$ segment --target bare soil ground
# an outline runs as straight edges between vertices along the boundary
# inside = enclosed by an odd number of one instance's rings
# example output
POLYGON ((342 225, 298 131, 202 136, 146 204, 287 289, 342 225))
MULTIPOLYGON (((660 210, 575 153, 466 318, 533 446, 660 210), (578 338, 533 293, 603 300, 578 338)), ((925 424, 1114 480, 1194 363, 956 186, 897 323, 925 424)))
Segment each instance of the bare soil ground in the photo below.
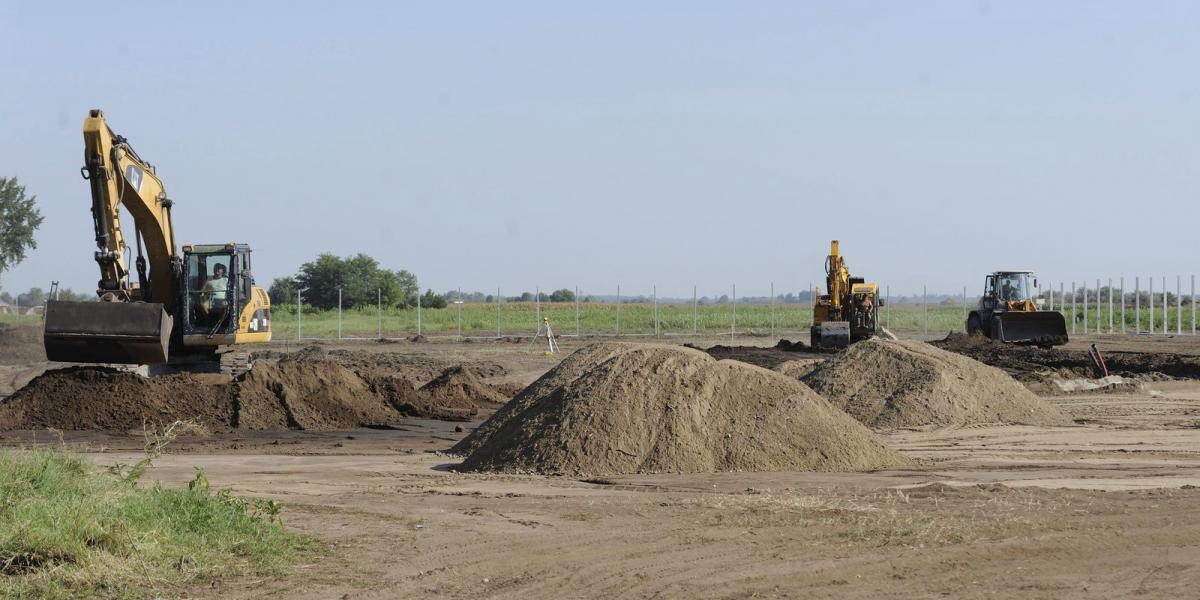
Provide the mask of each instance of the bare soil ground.
MULTIPOLYGON (((498 598, 749 598, 753 597, 1158 598, 1196 597, 1200 584, 1200 379, 1142 380, 1133 389, 1043 396, 1075 421, 1062 427, 984 426, 902 429, 879 433, 883 442, 914 461, 914 465, 865 473, 743 473, 626 475, 584 480, 567 477, 452 472, 460 458, 442 453, 480 424, 406 419, 395 430, 305 431, 228 431, 180 439, 146 477, 181 486, 203 467, 214 486, 283 501, 286 526, 317 534, 332 543, 331 554, 287 579, 224 580, 179 594, 204 598, 393 598, 397 597, 498 598)), ((383 355, 377 360, 502 366, 497 382, 527 384, 558 363, 536 346, 505 343, 358 343, 326 348, 383 355)), ((125 431, 62 433, 64 443, 93 455, 101 463, 130 462, 140 455, 142 436, 125 431)), ((1102 348, 1120 352, 1200 356, 1197 338, 1098 338, 1102 348)), ((47 431, 0 432, 0 443, 14 447, 60 443, 58 435, 47 431)), ((1147 364, 1174 359, 1147 355, 1147 364)), ((1087 348, 1074 341, 1066 350, 1087 348)))

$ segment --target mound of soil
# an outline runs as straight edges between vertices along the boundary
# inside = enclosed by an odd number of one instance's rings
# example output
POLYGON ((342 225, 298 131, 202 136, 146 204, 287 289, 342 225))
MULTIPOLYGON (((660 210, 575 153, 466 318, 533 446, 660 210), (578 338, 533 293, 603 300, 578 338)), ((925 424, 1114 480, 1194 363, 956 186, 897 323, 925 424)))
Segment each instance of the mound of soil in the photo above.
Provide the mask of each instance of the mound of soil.
MULTIPOLYGON (((1017 379, 1026 382, 1037 382, 1045 379, 1047 370, 1060 377, 1086 378, 1099 376, 1088 353, 1082 350, 1068 350, 1060 348, 1047 349, 1001 343, 981 336, 970 336, 960 333, 950 333, 945 339, 931 342, 936 347, 963 355, 1004 370, 1017 379)), ((1129 352, 1104 352, 1104 358, 1110 374, 1136 378, 1140 376, 1162 374, 1179 378, 1200 379, 1200 357, 1158 352, 1151 353, 1129 352)))
POLYGON ((313 430, 334 430, 358 427, 378 427, 393 425, 399 416, 396 410, 353 371, 332 361, 281 361, 277 363, 263 362, 257 363, 233 384, 236 400, 235 426, 243 429, 262 430, 292 429, 313 430))
MULTIPOLYGON (((398 375, 418 384, 426 384, 448 369, 459 365, 450 360, 403 352, 386 352, 345 349, 330 349, 314 344, 291 353, 269 350, 254 352, 254 359, 309 362, 334 362, 350 369, 363 378, 398 375)), ((497 363, 481 362, 465 367, 478 377, 485 378, 501 376, 507 374, 505 367, 497 363)))
POLYGON ((142 428, 143 424, 163 424, 178 420, 191 420, 210 429, 291 430, 339 430, 360 427, 391 427, 405 417, 468 420, 483 408, 495 408, 503 403, 506 397, 478 380, 469 370, 453 368, 441 374, 429 388, 419 390, 403 376, 361 377, 353 370, 333 361, 309 360, 286 360, 276 362, 260 361, 233 382, 215 382, 210 378, 189 374, 164 375, 148 379, 131 372, 101 367, 73 367, 45 372, 0 403, 0 430, 24 429, 101 430, 123 431, 142 428))
POLYGON ((479 408, 499 408, 510 399, 496 389, 484 383, 468 367, 456 366, 447 369, 434 379, 419 389, 423 394, 442 403, 479 408))
POLYGON ((907 463, 903 457, 880 444, 874 434, 797 381, 775 372, 734 361, 718 361, 702 351, 674 346, 601 343, 582 348, 530 386, 451 451, 467 455, 459 470, 599 475, 656 472, 773 471, 857 471, 907 463))
POLYGON ((0 364, 22 364, 45 361, 46 357, 43 342, 41 326, 29 324, 0 324, 0 364))
POLYGON ((145 424, 169 423, 177 419, 191 420, 210 428, 230 428, 233 415, 233 402, 227 386, 213 386, 190 374, 167 375, 150 380, 127 371, 93 367, 70 367, 43 373, 0 404, 0 429, 122 430, 140 429, 145 424))
POLYGON ((1049 426, 1070 424, 1070 419, 1056 408, 1039 398, 1004 372, 969 358, 916 341, 886 341, 873 339, 857 343, 816 367, 803 381, 864 424, 878 428, 1003 423, 1049 426))

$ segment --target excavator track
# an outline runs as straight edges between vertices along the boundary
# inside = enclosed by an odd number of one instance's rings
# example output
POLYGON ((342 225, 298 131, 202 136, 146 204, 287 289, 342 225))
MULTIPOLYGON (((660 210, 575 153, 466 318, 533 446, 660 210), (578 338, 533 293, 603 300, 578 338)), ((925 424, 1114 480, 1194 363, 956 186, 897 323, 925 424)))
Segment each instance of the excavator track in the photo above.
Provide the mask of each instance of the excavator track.
POLYGON ((237 377, 246 372, 251 368, 253 361, 249 350, 236 349, 223 352, 220 355, 220 371, 232 377, 237 377))

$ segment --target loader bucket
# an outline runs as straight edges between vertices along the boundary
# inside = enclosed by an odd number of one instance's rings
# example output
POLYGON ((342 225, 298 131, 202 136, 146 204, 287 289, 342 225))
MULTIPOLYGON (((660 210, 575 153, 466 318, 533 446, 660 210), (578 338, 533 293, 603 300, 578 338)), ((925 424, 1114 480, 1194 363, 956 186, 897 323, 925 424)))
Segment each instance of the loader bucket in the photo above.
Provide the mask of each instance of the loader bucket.
POLYGON ((167 363, 168 348, 173 322, 160 303, 88 302, 49 301, 45 309, 44 342, 48 360, 66 362, 142 364, 167 363))
POLYGON ((1067 343, 1068 338, 1065 320, 1062 314, 1056 311, 1043 311, 1029 312, 1011 311, 995 315, 995 325, 994 330, 995 338, 1003 342, 1045 346, 1061 345, 1067 343))

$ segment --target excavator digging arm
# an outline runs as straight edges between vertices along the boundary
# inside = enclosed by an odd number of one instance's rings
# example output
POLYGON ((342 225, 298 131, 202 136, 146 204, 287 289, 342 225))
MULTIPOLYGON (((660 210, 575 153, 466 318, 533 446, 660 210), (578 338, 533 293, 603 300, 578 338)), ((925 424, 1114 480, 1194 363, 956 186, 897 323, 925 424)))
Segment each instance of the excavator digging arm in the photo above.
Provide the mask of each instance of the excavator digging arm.
POLYGON ((162 182, 157 176, 153 166, 142 160, 124 138, 112 132, 100 110, 91 110, 84 123, 85 165, 80 171, 91 184, 92 208, 97 249, 95 256, 101 272, 98 295, 112 294, 115 300, 140 300, 161 303, 168 312, 173 312, 175 306, 174 281, 180 269, 171 217, 172 202, 166 195, 162 182), (123 205, 133 217, 139 252, 138 293, 134 294, 129 279, 129 267, 126 261, 127 243, 121 224, 119 210, 123 205), (149 261, 149 274, 145 273, 140 251, 143 241, 149 261))
POLYGON ((171 217, 171 203, 152 166, 141 159, 124 138, 111 132, 101 110, 91 110, 84 123, 85 163, 80 173, 90 182, 96 249, 95 256, 101 273, 97 291, 100 302, 47 302, 44 325, 44 341, 47 357, 51 361, 110 363, 163 363, 168 361, 175 316, 180 302, 177 286, 181 278, 182 262, 177 253, 171 217), (121 205, 133 216, 135 238, 138 245, 137 271, 138 283, 136 287, 129 281, 128 246, 120 218, 121 205), (142 252, 143 242, 149 261, 149 273, 142 252))

